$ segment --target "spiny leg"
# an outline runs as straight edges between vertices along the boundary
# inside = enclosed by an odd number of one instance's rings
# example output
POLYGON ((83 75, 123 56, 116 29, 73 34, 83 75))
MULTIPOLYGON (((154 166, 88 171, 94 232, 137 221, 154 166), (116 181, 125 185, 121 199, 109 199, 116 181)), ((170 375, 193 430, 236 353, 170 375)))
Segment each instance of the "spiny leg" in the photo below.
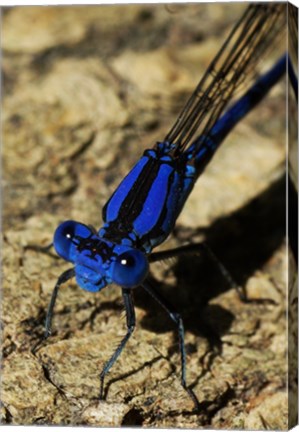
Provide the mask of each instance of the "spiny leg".
MULTIPOLYGON (((239 296, 242 300, 242 293, 240 292, 241 288, 239 288, 227 269, 219 260, 212 251, 205 241, 200 243, 191 244, 171 249, 164 251, 152 253, 149 258, 149 262, 157 262, 162 260, 166 260, 170 258, 187 255, 200 255, 200 253, 206 254, 213 262, 218 268, 223 276, 233 288, 236 288, 239 296)), ((211 351, 209 351, 203 356, 201 360, 202 364, 203 364, 207 356, 211 356, 209 363, 210 364, 214 357, 222 353, 222 349, 221 340, 217 333, 216 334, 211 328, 213 340, 208 339, 210 345, 211 351)))
POLYGON ((53 242, 51 242, 51 243, 45 246, 37 245, 33 244, 31 245, 27 245, 26 244, 25 249, 35 250, 44 253, 48 253, 53 246, 53 242))
POLYGON ((227 280, 231 287, 235 288, 238 294, 240 299, 244 302, 248 301, 247 300, 247 296, 246 291, 244 286, 242 286, 238 285, 236 281, 233 278, 230 272, 218 258, 207 244, 207 243, 203 242, 202 245, 204 249, 211 259, 218 267, 220 271, 226 280, 227 280))
POLYGON ((258 304, 263 303, 268 303, 273 304, 273 300, 271 299, 249 299, 246 290, 246 289, 242 284, 241 286, 236 283, 229 271, 224 265, 217 257, 207 244, 203 242, 201 244, 212 260, 218 267, 224 277, 233 288, 236 289, 238 295, 241 301, 245 303, 254 303, 258 304))
POLYGON ((164 299, 160 293, 158 293, 151 283, 147 279, 142 285, 145 290, 162 306, 172 320, 176 324, 178 329, 179 343, 181 358, 181 383, 183 387, 187 392, 191 398, 195 406, 195 410, 199 410, 199 402, 194 392, 187 386, 186 379, 186 355, 184 339, 184 328, 183 321, 179 313, 175 311, 173 307, 164 299))
POLYGON ((216 264, 224 278, 225 278, 232 287, 236 289, 240 299, 244 302, 248 301, 247 295, 244 287, 238 285, 228 270, 224 265, 217 257, 208 245, 204 242, 200 243, 192 244, 164 251, 152 253, 149 257, 149 262, 156 262, 184 255, 190 254, 197 255, 201 252, 203 252, 208 255, 211 260, 216 264))
POLYGON ((56 259, 59 259, 59 257, 51 252, 51 248, 55 245, 53 243, 47 244, 49 245, 44 246, 32 244, 27 245, 23 248, 26 250, 33 250, 37 252, 46 254, 56 259))
POLYGON ((58 292, 59 288, 62 284, 66 282, 73 277, 74 277, 75 273, 75 272, 74 268, 71 268, 62 273, 59 277, 54 288, 48 308, 45 323, 45 330, 44 335, 34 346, 31 351, 34 355, 36 351, 46 339, 50 336, 51 332, 51 325, 53 314, 53 312, 58 292))
POLYGON ((126 318, 127 332, 119 344, 117 348, 113 354, 110 358, 105 364, 101 372, 100 377, 101 384, 100 387, 100 394, 99 398, 102 399, 104 398, 104 380, 106 375, 109 371, 121 353, 126 344, 133 332, 135 327, 135 313, 133 300, 132 293, 130 289, 122 288, 122 292, 126 314, 126 318))

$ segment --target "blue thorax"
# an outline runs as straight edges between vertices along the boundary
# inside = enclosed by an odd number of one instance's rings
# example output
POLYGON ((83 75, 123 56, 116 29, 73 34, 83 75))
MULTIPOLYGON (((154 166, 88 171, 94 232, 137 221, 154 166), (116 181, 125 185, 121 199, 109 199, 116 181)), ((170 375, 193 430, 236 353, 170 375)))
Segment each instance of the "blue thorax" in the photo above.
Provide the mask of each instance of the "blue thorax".
POLYGON ((61 257, 75 265, 76 280, 81 287, 89 291, 98 291, 108 284, 113 282, 125 287, 133 287, 141 284, 148 272, 148 265, 147 256, 153 248, 165 240, 171 231, 186 199, 192 188, 195 177, 195 168, 188 163, 188 157, 176 157, 172 154, 176 147, 166 142, 157 144, 155 148, 144 152, 141 158, 121 183, 103 209, 104 224, 97 234, 89 226, 73 221, 67 221, 61 224, 57 229, 54 236, 54 246, 57 252, 61 257))

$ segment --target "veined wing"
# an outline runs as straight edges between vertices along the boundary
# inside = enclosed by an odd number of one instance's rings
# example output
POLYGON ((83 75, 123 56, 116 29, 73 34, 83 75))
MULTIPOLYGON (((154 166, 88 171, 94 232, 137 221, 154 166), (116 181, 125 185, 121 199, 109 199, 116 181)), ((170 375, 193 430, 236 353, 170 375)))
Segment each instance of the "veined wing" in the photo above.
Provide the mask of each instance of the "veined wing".
POLYGON ((183 151, 195 134, 206 137, 211 129, 217 121, 239 86, 250 80, 260 58, 285 27, 285 4, 257 4, 249 6, 234 27, 220 50, 210 65, 170 131, 165 137, 165 141, 176 144, 176 153, 183 151))

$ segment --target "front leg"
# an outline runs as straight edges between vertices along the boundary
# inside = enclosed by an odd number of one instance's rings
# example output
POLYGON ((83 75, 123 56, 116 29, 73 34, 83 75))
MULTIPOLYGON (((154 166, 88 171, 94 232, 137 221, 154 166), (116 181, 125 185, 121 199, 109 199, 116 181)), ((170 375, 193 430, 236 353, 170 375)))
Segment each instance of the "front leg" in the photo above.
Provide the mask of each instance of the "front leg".
POLYGON ((54 246, 52 242, 51 243, 45 246, 38 245, 34 244, 31 244, 24 246, 24 250, 32 250, 41 253, 43 253, 56 259, 59 259, 59 257, 55 254, 51 252, 52 247, 54 246))
POLYGON ((100 387, 100 394, 99 398, 104 400, 104 380, 106 375, 114 364, 121 353, 126 344, 133 332, 135 327, 135 313, 133 300, 132 293, 130 289, 122 288, 122 292, 126 314, 126 318, 127 332, 126 334, 111 357, 105 364, 100 375, 101 386, 100 387))
POLYGON ((45 325, 45 331, 43 337, 35 344, 31 350, 32 353, 35 354, 37 350, 50 335, 51 333, 51 326, 54 309, 58 292, 59 289, 61 285, 69 280, 75 276, 75 272, 74 268, 71 268, 62 273, 58 279, 54 288, 48 308, 46 316, 45 325))

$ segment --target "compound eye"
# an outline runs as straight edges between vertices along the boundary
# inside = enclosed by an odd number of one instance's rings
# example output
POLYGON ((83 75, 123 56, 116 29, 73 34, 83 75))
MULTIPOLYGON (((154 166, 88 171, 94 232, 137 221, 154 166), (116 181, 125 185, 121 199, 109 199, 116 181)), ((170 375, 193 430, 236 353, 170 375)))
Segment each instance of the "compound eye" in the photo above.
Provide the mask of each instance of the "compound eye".
POLYGON ((119 256, 114 263, 112 271, 112 278, 115 283, 123 287, 128 288, 132 288, 137 286, 141 284, 145 278, 148 272, 148 261, 144 254, 138 250, 131 250, 124 253, 119 256))
POLYGON ((67 261, 74 262, 75 256, 76 247, 78 243, 77 236, 81 237, 86 238, 91 235, 90 229, 86 226, 78 222, 71 220, 63 222, 59 225, 54 234, 54 238, 53 243, 57 254, 67 261))

